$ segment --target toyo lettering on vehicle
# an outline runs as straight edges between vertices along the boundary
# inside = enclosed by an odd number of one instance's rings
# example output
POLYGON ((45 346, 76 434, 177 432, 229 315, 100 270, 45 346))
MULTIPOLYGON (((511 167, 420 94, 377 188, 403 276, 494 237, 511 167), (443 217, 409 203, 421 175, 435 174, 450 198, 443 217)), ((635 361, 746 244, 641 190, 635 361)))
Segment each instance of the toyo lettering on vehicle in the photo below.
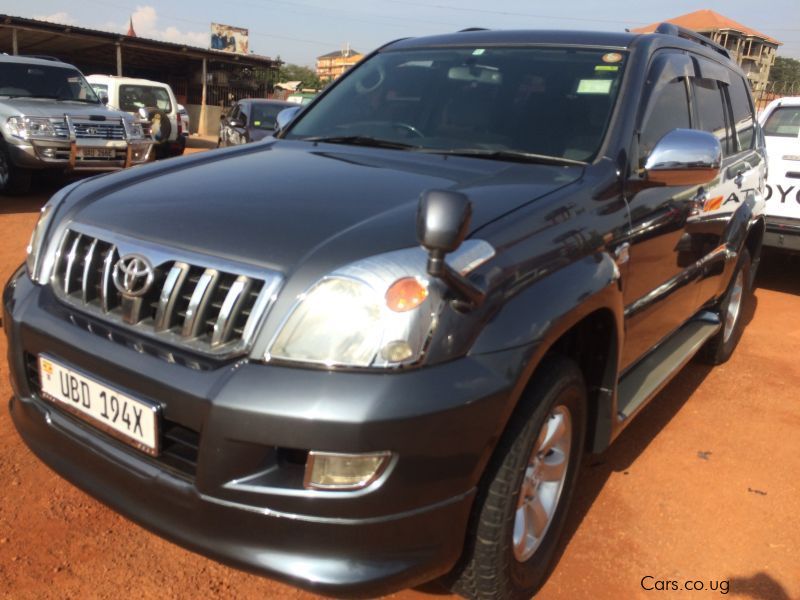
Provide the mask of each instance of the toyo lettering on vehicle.
POLYGON ((3 307, 14 396, 9 408, 18 432, 38 456, 69 480, 160 535, 227 563, 335 596, 375 596, 438 578, 467 598, 528 598, 543 583, 555 555, 584 451, 602 452, 693 355, 715 365, 731 357, 746 323, 742 317, 761 249, 766 161, 747 81, 725 49, 691 32, 663 24, 655 34, 480 30, 392 42, 369 55, 306 106, 281 112, 274 138, 79 183, 58 192, 46 206, 32 236, 28 260, 4 288, 3 307))
POLYGON ((775 100, 768 105, 761 114, 760 119, 766 144, 769 163, 768 178, 765 193, 767 230, 764 245, 794 251, 800 251, 800 97, 788 97, 775 100))

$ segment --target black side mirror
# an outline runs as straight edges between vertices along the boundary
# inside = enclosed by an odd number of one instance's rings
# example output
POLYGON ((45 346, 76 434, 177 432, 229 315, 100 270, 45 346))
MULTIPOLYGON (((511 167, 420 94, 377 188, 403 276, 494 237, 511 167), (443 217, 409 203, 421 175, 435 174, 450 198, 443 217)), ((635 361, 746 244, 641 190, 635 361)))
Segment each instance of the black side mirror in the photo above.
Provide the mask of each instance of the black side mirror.
POLYGON ((485 292, 464 277, 445 262, 445 255, 457 249, 468 234, 472 213, 472 205, 467 196, 458 192, 443 190, 426 190, 420 197, 417 216, 417 236, 420 243, 429 253, 426 271, 432 276, 441 279, 460 297, 462 308, 466 306, 470 308, 479 306, 485 298, 485 292))

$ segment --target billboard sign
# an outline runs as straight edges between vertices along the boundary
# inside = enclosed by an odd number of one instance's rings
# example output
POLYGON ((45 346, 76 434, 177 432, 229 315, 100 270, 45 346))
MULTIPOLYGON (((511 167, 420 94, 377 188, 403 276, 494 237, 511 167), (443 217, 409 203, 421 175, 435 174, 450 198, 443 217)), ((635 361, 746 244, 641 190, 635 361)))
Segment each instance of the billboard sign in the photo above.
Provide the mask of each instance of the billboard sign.
POLYGON ((211 49, 241 54, 248 54, 249 33, 248 29, 240 28, 222 24, 211 23, 211 49))

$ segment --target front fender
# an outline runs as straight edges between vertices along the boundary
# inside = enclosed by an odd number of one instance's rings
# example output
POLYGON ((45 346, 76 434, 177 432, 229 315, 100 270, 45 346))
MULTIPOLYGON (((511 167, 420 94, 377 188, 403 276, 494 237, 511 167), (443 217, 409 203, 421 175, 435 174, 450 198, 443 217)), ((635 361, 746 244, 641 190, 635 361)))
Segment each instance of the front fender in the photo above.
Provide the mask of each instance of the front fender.
POLYGON ((513 296, 482 330, 470 350, 471 354, 489 353, 536 343, 542 350, 538 354, 542 355, 570 328, 595 311, 605 309, 612 311, 617 327, 618 340, 622 338, 623 316, 623 301, 619 283, 620 272, 613 258, 606 252, 599 252, 583 258, 542 277, 513 296))

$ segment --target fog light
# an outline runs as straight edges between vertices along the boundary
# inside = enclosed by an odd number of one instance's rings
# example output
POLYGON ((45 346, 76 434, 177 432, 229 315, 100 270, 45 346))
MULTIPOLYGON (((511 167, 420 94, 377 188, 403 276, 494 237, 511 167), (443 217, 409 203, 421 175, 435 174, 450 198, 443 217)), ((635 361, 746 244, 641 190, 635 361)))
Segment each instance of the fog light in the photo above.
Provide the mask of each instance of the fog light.
POLYGON ((363 488, 374 482, 383 472, 388 464, 391 456, 391 452, 381 452, 361 454, 348 454, 310 451, 306 465, 304 487, 311 489, 340 490, 354 490, 363 488))
POLYGON ((403 340, 398 340, 387 343, 382 349, 381 354, 387 362, 396 363, 405 361, 413 355, 413 351, 408 343, 403 340))
POLYGON ((56 154, 55 149, 51 148, 46 148, 41 150, 42 155, 47 158, 55 158, 56 154))

